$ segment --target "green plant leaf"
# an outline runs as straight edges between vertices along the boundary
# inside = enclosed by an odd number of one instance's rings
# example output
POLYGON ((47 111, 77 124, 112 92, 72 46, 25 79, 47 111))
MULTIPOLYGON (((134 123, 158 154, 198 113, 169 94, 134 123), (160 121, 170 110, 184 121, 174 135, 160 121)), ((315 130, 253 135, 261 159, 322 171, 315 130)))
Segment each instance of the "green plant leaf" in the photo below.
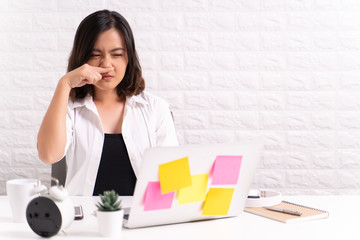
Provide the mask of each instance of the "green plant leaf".
POLYGON ((102 203, 98 202, 96 205, 99 211, 117 211, 122 209, 121 203, 123 202, 120 199, 118 202, 118 199, 119 195, 113 190, 110 191, 104 191, 103 195, 99 194, 101 202, 102 203))

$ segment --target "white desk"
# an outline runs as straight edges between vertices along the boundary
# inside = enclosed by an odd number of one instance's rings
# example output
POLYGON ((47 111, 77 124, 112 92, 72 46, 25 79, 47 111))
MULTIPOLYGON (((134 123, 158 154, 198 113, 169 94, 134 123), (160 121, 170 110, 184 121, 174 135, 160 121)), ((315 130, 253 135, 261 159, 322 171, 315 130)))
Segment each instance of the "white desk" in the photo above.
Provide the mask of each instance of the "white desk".
MULTIPOLYGON (((358 238, 360 206, 360 196, 303 196, 299 197, 284 197, 283 199, 329 211, 331 215, 327 219, 285 224, 247 213, 243 213, 239 217, 199 222, 170 225, 137 229, 127 229, 123 228, 122 237, 123 240, 130 239, 134 240, 139 239, 156 239, 183 240, 201 239, 208 240, 222 240, 233 239, 239 240, 274 239, 278 240, 299 239, 344 239, 349 238, 354 239, 358 238)), ((94 239, 103 239, 98 232, 96 218, 91 214, 95 209, 94 200, 90 197, 73 197, 74 204, 82 204, 84 211, 84 219, 80 221, 76 221, 67 229, 66 234, 60 233, 50 239, 85 239, 89 240, 94 239)), ((0 239, 42 239, 34 233, 26 223, 16 223, 12 222, 10 209, 6 196, 0 196, 0 239)))

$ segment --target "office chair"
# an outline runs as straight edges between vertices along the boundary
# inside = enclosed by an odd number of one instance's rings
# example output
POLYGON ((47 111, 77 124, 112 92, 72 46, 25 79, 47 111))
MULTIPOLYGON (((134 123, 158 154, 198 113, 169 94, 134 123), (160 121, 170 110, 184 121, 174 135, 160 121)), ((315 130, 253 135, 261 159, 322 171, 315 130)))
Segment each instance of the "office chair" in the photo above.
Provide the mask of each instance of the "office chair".
MULTIPOLYGON (((59 180, 59 184, 65 186, 65 182, 67 173, 67 170, 66 157, 63 157, 61 160, 51 165, 51 176, 59 180)), ((52 182, 52 186, 54 183, 55 182, 52 182)))

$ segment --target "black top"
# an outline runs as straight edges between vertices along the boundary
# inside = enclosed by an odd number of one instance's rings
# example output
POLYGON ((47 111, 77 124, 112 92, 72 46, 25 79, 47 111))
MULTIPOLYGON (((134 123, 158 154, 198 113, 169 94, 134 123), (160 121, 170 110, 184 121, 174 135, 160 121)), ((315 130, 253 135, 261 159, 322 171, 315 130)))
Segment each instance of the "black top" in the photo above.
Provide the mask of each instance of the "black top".
POLYGON ((104 144, 99 168, 93 193, 94 196, 101 194, 105 191, 111 190, 115 190, 119 195, 126 195, 131 196, 133 195, 136 181, 136 177, 131 165, 125 144, 123 139, 122 134, 105 134, 104 144))

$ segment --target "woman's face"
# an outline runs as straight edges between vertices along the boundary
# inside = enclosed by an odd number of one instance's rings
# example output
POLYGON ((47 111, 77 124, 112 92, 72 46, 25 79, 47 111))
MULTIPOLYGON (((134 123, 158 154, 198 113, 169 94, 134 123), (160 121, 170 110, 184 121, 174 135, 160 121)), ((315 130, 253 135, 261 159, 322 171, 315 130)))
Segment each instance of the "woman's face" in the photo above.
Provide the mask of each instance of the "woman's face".
POLYGON ((115 90, 116 86, 121 82, 125 74, 126 69, 128 62, 128 60, 125 42, 123 37, 116 29, 112 28, 100 34, 95 44, 90 58, 87 63, 92 66, 101 67, 112 67, 115 69, 108 73, 102 75, 102 79, 95 84, 95 88, 102 90, 115 90))

